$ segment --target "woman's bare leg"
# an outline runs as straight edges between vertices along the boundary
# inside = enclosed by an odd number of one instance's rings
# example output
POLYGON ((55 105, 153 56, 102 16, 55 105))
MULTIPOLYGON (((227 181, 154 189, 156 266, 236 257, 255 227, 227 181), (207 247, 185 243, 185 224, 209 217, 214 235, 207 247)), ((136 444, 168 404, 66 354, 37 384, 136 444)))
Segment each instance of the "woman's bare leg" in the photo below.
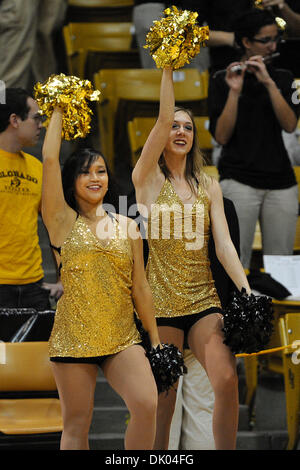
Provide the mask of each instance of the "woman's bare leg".
POLYGON ((63 431, 60 446, 61 450, 89 450, 88 435, 93 413, 95 387, 98 370, 98 366, 92 364, 66 363, 52 362, 53 370, 59 394, 62 412, 63 422, 63 431))
POLYGON ((230 350, 223 342, 224 337, 222 331, 223 323, 220 314, 210 314, 203 318, 193 325, 189 333, 188 339, 189 345, 193 353, 205 369, 215 394, 215 402, 213 420, 213 428, 216 450, 234 450, 236 446, 236 437, 238 426, 238 414, 239 410, 238 389, 238 382, 235 359, 230 350))
POLYGON ((112 387, 123 399, 130 413, 130 418, 125 437, 125 450, 151 450, 153 447, 156 429, 157 389, 148 359, 146 358, 144 349, 139 345, 134 345, 115 355, 109 358, 103 363, 102 368, 105 376, 112 387))
MULTIPOLYGON (((176 394, 177 384, 174 384, 174 388, 170 389, 167 394, 166 392, 159 394, 158 400, 157 417, 157 428, 154 449, 159 450, 167 450, 169 443, 169 435, 176 402, 176 394)), ((183 341, 184 335, 182 330, 176 328, 164 326, 158 327, 161 343, 174 344, 181 352, 183 349, 183 341)))

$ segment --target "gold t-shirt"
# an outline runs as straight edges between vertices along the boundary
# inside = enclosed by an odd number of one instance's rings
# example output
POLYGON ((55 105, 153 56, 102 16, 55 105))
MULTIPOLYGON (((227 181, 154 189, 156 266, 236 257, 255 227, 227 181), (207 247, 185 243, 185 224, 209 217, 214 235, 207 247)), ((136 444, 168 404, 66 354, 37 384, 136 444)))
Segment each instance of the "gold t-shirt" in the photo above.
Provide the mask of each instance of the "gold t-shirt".
POLYGON ((102 241, 95 236, 80 215, 74 224, 73 229, 61 248, 61 260, 62 264, 61 279, 65 292, 58 302, 53 329, 49 341, 49 353, 51 357, 95 357, 117 353, 141 341, 134 319, 134 308, 132 294, 132 283, 133 257, 130 242, 117 221, 115 221, 115 235, 108 241, 102 241))
POLYGON ((15 153, 10 153, 0 149, 0 284, 27 284, 43 279, 42 258, 38 235, 38 213, 41 201, 42 179, 42 163, 36 158, 23 152, 15 153))
POLYGON ((203 189, 199 185, 197 197, 194 204, 183 204, 170 182, 167 178, 156 201, 152 207, 148 223, 148 233, 149 255, 147 266, 147 276, 153 295, 157 317, 176 317, 199 313, 211 307, 222 307, 216 290, 210 267, 210 262, 208 252, 208 244, 210 233, 209 200, 203 189))

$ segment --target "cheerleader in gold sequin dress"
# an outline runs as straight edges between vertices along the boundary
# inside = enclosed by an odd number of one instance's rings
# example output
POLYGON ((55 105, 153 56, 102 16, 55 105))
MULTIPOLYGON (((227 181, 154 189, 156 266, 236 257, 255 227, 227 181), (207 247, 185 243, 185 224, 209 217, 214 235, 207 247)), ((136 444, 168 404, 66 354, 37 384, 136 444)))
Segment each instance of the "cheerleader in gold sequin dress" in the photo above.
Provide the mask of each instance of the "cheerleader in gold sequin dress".
POLYGON ((83 149, 70 156, 66 162, 61 176, 59 160, 62 126, 62 111, 55 107, 46 135, 43 151, 44 168, 43 179, 42 214, 53 247, 56 251, 57 260, 61 265, 61 279, 65 291, 58 303, 54 324, 49 343, 50 356, 60 398, 64 425, 61 442, 61 449, 88 449, 88 434, 93 411, 95 385, 99 365, 110 384, 125 402, 130 412, 130 418, 125 437, 125 449, 152 449, 155 437, 157 397, 157 388, 134 321, 134 306, 153 345, 160 344, 151 293, 144 270, 142 241, 135 222, 123 216, 105 211, 103 203, 113 203, 107 165, 104 158, 99 152, 89 149, 83 149))
MULTIPOLYGON (((218 182, 204 174, 202 156, 198 150, 195 125, 191 112, 182 108, 175 108, 172 68, 165 68, 162 75, 160 106, 158 119, 145 144, 140 158, 133 171, 132 177, 140 213, 148 219, 148 234, 149 254, 147 273, 155 304, 160 337, 163 343, 174 343, 181 351, 186 340, 195 357, 205 369, 214 391, 215 401, 213 420, 213 431, 216 449, 235 449, 238 421, 238 393, 235 360, 229 348, 223 344, 221 305, 213 281, 208 254, 208 239, 211 230, 213 235, 218 258, 238 289, 246 288, 247 293, 251 292, 248 282, 230 236, 224 212, 222 193, 218 182)), ((157 431, 155 449, 167 449, 171 422, 175 404, 176 392, 171 390, 168 395, 159 396, 157 431)))

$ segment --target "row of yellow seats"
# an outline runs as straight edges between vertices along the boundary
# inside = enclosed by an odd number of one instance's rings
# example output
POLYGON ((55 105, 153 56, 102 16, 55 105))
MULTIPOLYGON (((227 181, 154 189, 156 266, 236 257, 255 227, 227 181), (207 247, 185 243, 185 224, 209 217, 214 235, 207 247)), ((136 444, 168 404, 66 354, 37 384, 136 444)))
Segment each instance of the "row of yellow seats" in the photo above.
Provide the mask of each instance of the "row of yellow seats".
MULTIPOLYGON (((0 343, 0 392, 42 392, 57 391, 56 386, 52 372, 48 355, 48 342, 25 342, 23 343, 0 343)), ((60 433, 63 427, 60 403, 58 398, 0 398, 0 433, 6 436, 17 437, 31 434, 60 433)), ((287 449, 294 449, 297 444, 299 436, 300 380, 300 373, 297 350, 295 359, 291 350, 287 348, 277 354, 269 356, 268 368, 284 375, 286 400, 287 426, 289 437, 287 449)), ((299 347, 300 329, 300 314, 295 312, 290 314, 284 314, 275 319, 275 331, 278 327, 279 339, 275 346, 287 346, 297 341, 299 347)), ((247 386, 248 390, 247 397, 248 402, 253 399, 257 385, 257 357, 245 358, 247 386)), ((284 308, 288 308, 287 304, 284 308)))
POLYGON ((282 375, 284 380, 284 384, 286 408, 286 422, 288 434, 288 439, 285 450, 296 450, 299 440, 300 395, 300 369, 299 365, 300 351, 300 301, 274 301, 274 331, 267 349, 275 348, 281 348, 276 352, 276 351, 262 355, 251 355, 244 358, 246 382, 246 398, 245 402, 249 407, 251 415, 255 405, 255 397, 258 384, 259 369, 259 365, 265 369, 282 375), (283 349, 281 347, 290 346, 283 349))
POLYGON ((60 403, 59 398, 52 397, 50 392, 56 392, 57 389, 49 359, 47 342, 33 342, 9 343, 1 342, 0 347, 0 432, 5 435, 18 437, 18 435, 60 433, 63 427, 60 403), (19 394, 31 392, 35 393, 39 392, 44 397, 32 398, 14 398, 11 392, 18 392, 19 394), (3 398, 3 394, 8 396, 3 398))
MULTIPOLYGON (((137 117, 132 120, 128 122, 128 133, 131 150, 132 157, 131 162, 133 168, 137 161, 148 136, 151 130, 155 123, 156 119, 155 117, 137 117)), ((199 147, 202 149, 207 149, 211 150, 213 147, 212 141, 212 137, 208 129, 209 127, 209 121, 208 116, 197 116, 194 118, 197 131, 199 142, 199 147)))
MULTIPOLYGON (((155 69, 108 69, 100 71, 94 75, 94 82, 95 88, 101 92, 99 101, 97 105, 99 132, 102 151, 106 156, 112 169, 114 165, 114 156, 115 152, 114 143, 114 132, 117 108, 120 100, 139 102, 149 102, 158 103, 160 95, 161 70, 155 69)), ((199 103, 207 98, 208 88, 208 71, 201 73, 196 69, 185 69, 174 72, 174 82, 175 98, 177 103, 183 102, 192 102, 199 103)), ((127 127, 127 122, 123 124, 127 127)))
MULTIPOLYGON (((95 23, 87 22, 75 22, 64 25, 63 33, 68 69, 69 74, 77 76, 82 79, 87 78, 92 79, 87 72, 86 68, 87 64, 87 60, 91 55, 91 62, 96 62, 97 68, 111 68, 113 63, 115 68, 120 68, 120 62, 124 56, 124 63, 133 63, 137 68, 139 65, 139 55, 137 49, 132 48, 133 34, 133 26, 131 22, 99 22, 95 23)), ((95 68, 91 74, 96 71, 95 68)))

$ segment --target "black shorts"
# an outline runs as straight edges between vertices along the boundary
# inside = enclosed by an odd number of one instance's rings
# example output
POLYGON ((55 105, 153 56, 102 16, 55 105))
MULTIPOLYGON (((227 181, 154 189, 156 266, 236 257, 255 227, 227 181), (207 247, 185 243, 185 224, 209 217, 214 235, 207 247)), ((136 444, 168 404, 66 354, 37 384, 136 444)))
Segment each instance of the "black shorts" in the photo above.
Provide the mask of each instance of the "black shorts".
MULTIPOLYGON (((70 357, 56 356, 50 357, 50 361, 54 362, 69 363, 78 363, 91 364, 95 364, 101 367, 106 359, 107 359, 114 356, 119 353, 112 353, 114 354, 102 355, 104 356, 86 357, 70 357)), ((142 344, 140 343, 135 343, 138 344, 142 344)))
POLYGON ((108 358, 113 356, 115 354, 109 354, 111 355, 107 355, 92 357, 78 357, 80 358, 72 357, 60 357, 56 356, 54 357, 50 357, 50 361, 56 362, 67 363, 76 363, 93 364, 97 365, 101 367, 104 361, 108 358))
POLYGON ((193 314, 183 316, 175 317, 156 317, 157 326, 166 326, 173 327, 178 329, 183 330, 185 340, 184 347, 188 349, 187 342, 187 337, 190 329, 197 321, 206 316, 213 313, 224 313, 220 307, 211 307, 201 312, 193 314))

